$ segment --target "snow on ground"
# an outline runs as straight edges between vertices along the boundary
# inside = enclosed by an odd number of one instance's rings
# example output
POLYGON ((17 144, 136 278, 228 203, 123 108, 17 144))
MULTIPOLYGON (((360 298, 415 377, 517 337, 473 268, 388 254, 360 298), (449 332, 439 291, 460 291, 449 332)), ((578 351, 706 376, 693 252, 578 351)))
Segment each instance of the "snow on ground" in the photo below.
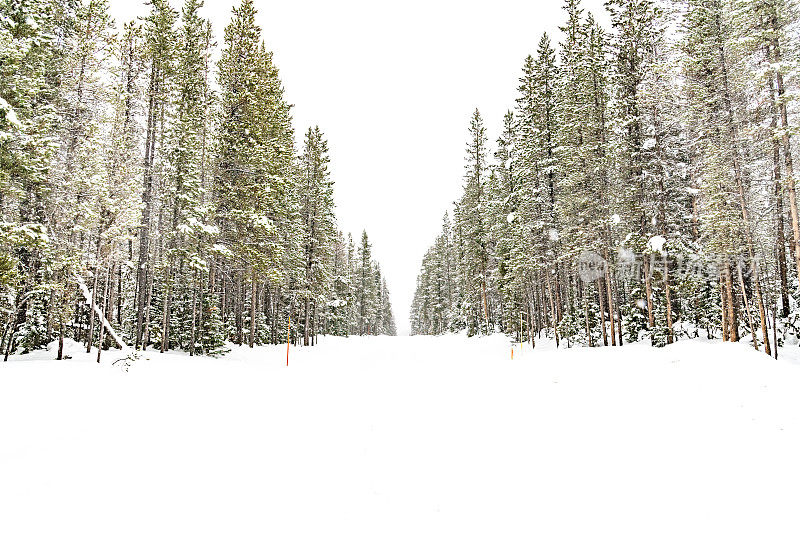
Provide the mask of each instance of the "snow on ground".
MULTIPOLYGON (((0 531, 161 532, 296 532, 531 532, 670 532, 797 531, 800 525, 800 366, 769 359, 746 346, 686 341, 662 351, 643 346, 590 350, 516 349, 512 362, 509 341, 500 337, 477 339, 454 336, 438 338, 324 339, 316 349, 293 349, 289 368, 285 367, 285 347, 237 348, 223 360, 153 353, 124 372, 110 365, 115 356, 105 353, 101 366, 70 344, 73 361, 14 361, 0 366, 0 531)), ((53 353, 39 352, 26 359, 51 358, 53 353)))

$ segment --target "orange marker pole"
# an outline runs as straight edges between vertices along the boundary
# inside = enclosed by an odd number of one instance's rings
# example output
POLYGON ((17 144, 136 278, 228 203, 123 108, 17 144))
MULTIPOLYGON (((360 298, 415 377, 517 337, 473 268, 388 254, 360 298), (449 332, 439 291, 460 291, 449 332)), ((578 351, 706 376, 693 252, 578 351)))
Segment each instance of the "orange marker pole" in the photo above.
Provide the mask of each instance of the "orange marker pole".
POLYGON ((291 319, 292 318, 288 317, 287 326, 287 347, 286 364, 287 368, 289 364, 289 357, 290 339, 291 323, 291 319))
POLYGON ((514 350, 512 346, 511 353, 511 358, 513 361, 514 357, 514 350))

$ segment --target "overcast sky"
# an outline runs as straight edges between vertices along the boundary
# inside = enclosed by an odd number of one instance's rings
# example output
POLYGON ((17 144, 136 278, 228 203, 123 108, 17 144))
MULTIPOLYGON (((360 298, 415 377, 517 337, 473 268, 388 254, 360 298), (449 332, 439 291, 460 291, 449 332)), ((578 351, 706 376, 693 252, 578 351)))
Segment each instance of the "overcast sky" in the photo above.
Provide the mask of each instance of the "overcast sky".
MULTIPOLYGON (((355 240, 365 227, 374 243, 374 257, 380 262, 388 282, 400 334, 408 332, 408 314, 421 258, 439 231, 442 215, 460 195, 469 116, 477 106, 484 116, 491 141, 497 137, 503 114, 514 105, 520 70, 526 55, 535 53, 542 31, 559 40, 558 26, 563 23, 562 0, 462 0, 458 1, 412 0, 388 2, 377 0, 255 0, 258 24, 280 70, 288 101, 293 105, 298 147, 308 126, 319 125, 329 139, 338 219, 343 232, 352 232, 355 240)), ((238 0, 206 0, 205 16, 212 20, 217 41, 222 44, 223 31, 238 0)), ((143 0, 111 0, 113 15, 121 22, 148 12, 143 0)), ((584 0, 584 7, 606 21, 602 0, 584 0)), ((172 0, 177 9, 181 0, 172 0)))

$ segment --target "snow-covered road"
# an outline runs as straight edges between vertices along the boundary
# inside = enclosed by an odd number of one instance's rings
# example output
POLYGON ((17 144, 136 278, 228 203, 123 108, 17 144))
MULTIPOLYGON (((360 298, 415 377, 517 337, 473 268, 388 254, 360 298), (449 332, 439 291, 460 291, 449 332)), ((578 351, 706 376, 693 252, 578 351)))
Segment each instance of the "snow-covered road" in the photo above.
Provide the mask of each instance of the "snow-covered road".
POLYGON ((591 350, 515 349, 502 337, 471 339, 454 336, 441 338, 323 339, 319 347, 292 351, 290 367, 285 367, 285 348, 236 349, 222 361, 160 353, 135 364, 128 373, 81 356, 71 361, 15 361, 0 365, 0 531, 9 532, 245 532, 451 532, 655 532, 799 531, 800 523, 800 366, 771 360, 747 347, 685 341, 663 351, 641 346, 591 350))

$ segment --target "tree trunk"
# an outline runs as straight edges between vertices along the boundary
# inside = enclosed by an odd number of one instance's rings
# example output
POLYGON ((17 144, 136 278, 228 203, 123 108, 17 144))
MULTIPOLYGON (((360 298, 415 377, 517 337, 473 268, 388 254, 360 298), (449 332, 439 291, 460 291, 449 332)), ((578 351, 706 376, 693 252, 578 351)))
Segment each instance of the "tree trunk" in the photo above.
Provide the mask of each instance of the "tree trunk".
POLYGON ((101 356, 105 339, 106 330, 105 325, 107 319, 108 302, 110 299, 110 290, 111 274, 112 268, 108 266, 104 292, 104 297, 102 315, 106 320, 100 320, 99 338, 97 356, 97 363, 99 364, 101 360, 101 356))
POLYGON ((644 273, 646 293, 646 301, 648 316, 648 325, 650 330, 652 331, 655 325, 654 316, 652 292, 651 273, 651 264, 650 266, 651 256, 647 255, 644 262, 644 273))
POLYGON ((728 260, 726 260, 725 269, 726 294, 728 305, 728 318, 729 340, 731 342, 739 342, 739 330, 738 318, 736 310, 736 303, 734 294, 732 270, 728 260))
MULTIPOLYGON (((189 351, 191 356, 195 355, 197 321, 197 276, 196 272, 193 272, 192 277, 192 314, 190 336, 190 344, 189 351)), ((201 307, 201 318, 200 323, 202 328, 202 304, 201 307)))
POLYGON ((614 315, 615 305, 614 299, 611 287, 611 275, 608 260, 608 254, 607 250, 605 254, 606 258, 606 265, 604 275, 605 287, 608 303, 608 309, 610 321, 610 329, 612 346, 616 346, 615 317, 614 315))
POLYGON ((153 165, 155 156, 157 109, 156 95, 159 90, 159 80, 160 72, 154 59, 151 70, 148 99, 148 113, 146 135, 142 198, 143 207, 139 238, 139 254, 137 270, 137 283, 139 288, 137 296, 137 310, 136 349, 141 348, 144 340, 147 327, 143 322, 149 309, 150 293, 148 280, 149 276, 150 231, 152 212, 153 165))
POLYGON ((167 267, 166 274, 166 289, 164 299, 162 318, 162 339, 160 351, 163 353, 169 349, 169 340, 170 312, 172 292, 171 267, 167 267))
POLYGON ((720 280, 719 284, 721 301, 721 325, 723 342, 729 342, 728 312, 727 311, 728 306, 725 289, 726 285, 724 272, 720 269, 720 280))
POLYGON ((150 315, 153 291, 154 280, 146 272, 148 281, 146 296, 147 295, 145 303, 145 310, 144 317, 145 321, 143 331, 143 343, 141 348, 144 352, 150 343, 150 315))
MULTIPOLYGON (((598 299, 600 314, 600 323, 601 327, 604 346, 608 346, 608 339, 606 326, 605 313, 605 307, 604 294, 603 283, 599 277, 596 282, 598 291, 598 299)), ((612 331, 612 337, 613 335, 613 329, 612 331)))
POLYGON ((310 317, 310 302, 307 296, 305 299, 305 308, 304 337, 304 346, 309 346, 309 339, 310 317))
POLYGON ((589 318, 589 306, 588 295, 584 294, 584 303, 585 325, 586 329, 588 346, 593 348, 593 339, 592 339, 590 323, 589 318))
POLYGON ((59 328, 59 340, 58 349, 57 360, 63 360, 64 336, 64 330, 63 323, 60 319, 59 328))
POLYGON ((93 337, 94 333, 95 313, 91 311, 96 303, 97 302, 96 295, 98 288, 98 281, 100 273, 99 257, 100 247, 100 237, 98 231, 98 241, 96 261, 91 299, 90 316, 89 321, 89 328, 87 338, 86 352, 87 354, 91 352, 93 337))
POLYGON ((251 294, 250 317, 250 324, 249 347, 253 348, 255 343, 256 325, 257 294, 257 281, 255 273, 253 269, 251 276, 252 276, 251 285, 251 294))
MULTIPOLYGON (((788 121, 787 107, 785 101, 785 89, 783 75, 779 70, 774 73, 778 92, 777 105, 780 118, 782 131, 781 140, 783 147, 786 176, 785 180, 786 188, 789 194, 790 211, 794 241, 794 253, 796 265, 796 273, 800 283, 800 218, 798 211, 797 199, 793 168, 793 161, 791 149, 791 136, 788 121)), ((773 30, 772 49, 774 62, 779 63, 783 60, 778 36, 780 30, 777 18, 777 13, 773 12, 769 20, 773 30)))
POLYGON ((749 301, 746 290, 740 260, 737 264, 737 272, 745 308, 745 312, 749 327, 752 337, 753 345, 756 350, 759 350, 757 335, 753 322, 750 310, 749 301))
POLYGON ((672 316, 672 304, 670 280, 669 275, 670 274, 668 257, 665 253, 664 260, 664 282, 666 305, 667 340, 667 344, 670 344, 674 343, 674 330, 672 316))
POLYGON ((550 316, 551 320, 551 324, 553 328, 556 345, 557 349, 559 346, 559 340, 558 325, 556 315, 557 313, 555 305, 555 302, 549 269, 546 268, 546 279, 549 299, 551 311, 550 316))
MULTIPOLYGON (((789 304, 788 271, 786 257, 786 244, 784 222, 783 185, 781 174, 780 142, 773 134, 772 145, 772 156, 773 178, 775 182, 776 227, 777 239, 776 246, 778 269, 780 279, 781 311, 784 318, 788 317, 790 311, 789 304)), ((771 128, 773 132, 777 130, 778 114, 777 107, 774 100, 774 81, 771 75, 768 80, 770 94, 773 98, 771 109, 772 114, 771 121, 771 128)), ((767 50, 767 59, 769 59, 769 50, 767 50)))

